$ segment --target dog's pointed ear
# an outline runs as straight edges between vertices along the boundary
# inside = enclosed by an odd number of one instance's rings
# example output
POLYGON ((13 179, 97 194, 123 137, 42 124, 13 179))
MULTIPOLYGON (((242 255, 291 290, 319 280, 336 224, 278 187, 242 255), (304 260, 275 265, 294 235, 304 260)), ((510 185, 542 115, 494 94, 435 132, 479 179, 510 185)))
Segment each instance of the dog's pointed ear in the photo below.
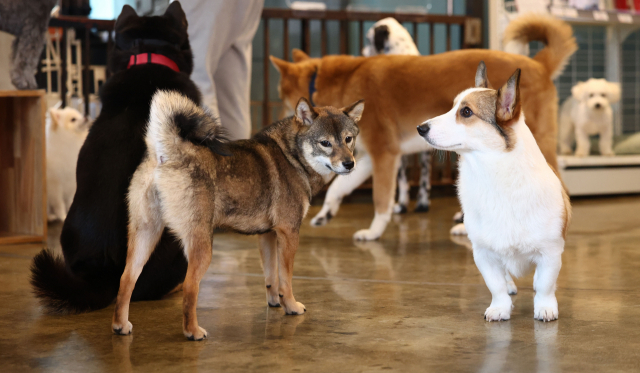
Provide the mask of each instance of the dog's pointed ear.
POLYGON ((621 97, 621 90, 620 83, 615 83, 609 82, 608 85, 609 94, 608 95, 608 99, 610 103, 615 103, 619 101, 621 97))
POLYGON ((128 5, 124 5, 121 12, 116 21, 114 28, 115 32, 120 32, 122 29, 130 20, 138 18, 136 11, 132 7, 128 5))
POLYGON ((274 56, 269 56, 270 60, 277 71, 282 75, 287 72, 290 63, 282 59, 278 58, 274 56))
POLYGON ((364 103, 365 103, 364 99, 361 99, 346 107, 339 109, 343 112, 353 120, 357 123, 359 122, 362 116, 364 109, 364 103))
POLYGON ((581 101, 583 99, 585 82, 578 82, 576 85, 571 88, 571 93, 573 97, 577 100, 581 101))
POLYGON ((475 77, 475 87, 478 88, 490 88, 490 85, 487 76, 487 70, 484 61, 480 61, 478 65, 475 77))
POLYGON ((296 63, 305 61, 311 58, 310 57, 309 55, 308 55, 303 51, 299 49, 295 48, 292 50, 292 54, 293 62, 296 63))
POLYGON ((295 115, 297 120, 299 120, 302 124, 307 125, 311 125, 315 119, 318 115, 307 99, 303 97, 301 97, 298 102, 296 106, 295 115))
POLYGON ((519 83, 521 73, 521 69, 517 69, 504 85, 498 92, 496 103, 496 119, 499 124, 506 125, 511 123, 519 118, 521 109, 519 83))
POLYGON ((58 109, 54 107, 49 110, 49 112, 51 120, 50 129, 54 131, 56 131, 59 125, 60 117, 60 109, 58 109))
POLYGON ((168 17, 174 20, 179 24, 186 30, 188 26, 187 18, 183 10, 179 1, 172 1, 164 13, 164 16, 168 17))

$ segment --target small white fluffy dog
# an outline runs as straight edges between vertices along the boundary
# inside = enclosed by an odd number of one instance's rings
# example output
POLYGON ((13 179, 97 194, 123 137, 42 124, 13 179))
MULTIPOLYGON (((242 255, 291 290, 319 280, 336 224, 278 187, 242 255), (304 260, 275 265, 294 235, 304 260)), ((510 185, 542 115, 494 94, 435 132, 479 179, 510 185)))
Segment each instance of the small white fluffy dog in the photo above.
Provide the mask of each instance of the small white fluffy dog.
POLYGON ((611 105, 620 100, 620 83, 612 83, 605 80, 592 78, 585 82, 580 82, 572 88, 572 96, 566 99, 561 108, 559 124, 560 141, 560 154, 571 154, 574 137, 576 142, 575 156, 585 157, 589 155, 591 146, 588 136, 598 134, 600 138, 599 142, 600 154, 606 156, 614 156, 612 147, 613 137, 613 115, 611 105))
POLYGON ((564 249, 564 239, 571 213, 570 203, 561 181, 547 163, 527 125, 521 109, 519 88, 520 72, 519 68, 499 91, 488 89, 485 64, 481 61, 476 74, 476 88, 466 89, 455 98, 452 111, 419 125, 418 131, 434 148, 454 151, 462 155, 459 165, 458 193, 463 209, 466 228, 473 247, 474 259, 492 295, 492 302, 484 314, 487 321, 510 320, 512 301, 509 295, 518 291, 510 276, 522 276, 535 262, 534 289, 534 318, 545 322, 558 319, 558 304, 555 296, 556 282, 561 266, 561 255, 564 249))
POLYGON ((50 108, 46 128, 47 180, 48 210, 48 221, 64 220, 74 196, 76 188, 76 167, 79 151, 88 133, 88 121, 80 112, 70 107, 62 109, 50 108))

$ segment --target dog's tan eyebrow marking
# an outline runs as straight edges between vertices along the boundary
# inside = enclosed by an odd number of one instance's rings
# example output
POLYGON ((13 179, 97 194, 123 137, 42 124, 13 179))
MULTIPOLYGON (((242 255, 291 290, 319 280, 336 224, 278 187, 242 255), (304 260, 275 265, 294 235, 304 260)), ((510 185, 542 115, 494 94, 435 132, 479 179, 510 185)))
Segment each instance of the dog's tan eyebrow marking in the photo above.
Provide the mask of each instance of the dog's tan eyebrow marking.
MULTIPOLYGON (((495 116, 496 109, 497 91, 495 90, 484 90, 473 92, 464 97, 464 99, 459 106, 460 110, 468 106, 478 118, 492 125, 499 133, 505 141, 506 147, 507 149, 511 148, 511 142, 509 136, 502 127, 498 125, 495 116)), ((460 111, 455 116, 461 121, 459 117, 460 111)))

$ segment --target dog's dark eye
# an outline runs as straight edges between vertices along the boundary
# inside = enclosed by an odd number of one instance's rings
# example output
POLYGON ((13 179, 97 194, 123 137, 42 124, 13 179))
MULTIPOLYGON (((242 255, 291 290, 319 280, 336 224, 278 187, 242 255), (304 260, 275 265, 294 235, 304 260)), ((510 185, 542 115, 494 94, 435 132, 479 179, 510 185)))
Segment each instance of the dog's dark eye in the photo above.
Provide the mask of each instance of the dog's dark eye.
POLYGON ((345 139, 346 144, 347 143, 350 143, 352 141, 352 137, 351 136, 347 136, 345 139))
POLYGON ((325 147, 331 147, 331 143, 329 141, 323 140, 325 141, 321 141, 320 144, 325 147))
POLYGON ((76 120, 76 118, 72 118, 71 121, 71 122, 75 122, 76 120))
POLYGON ((590 98, 594 96, 594 95, 592 92, 589 96, 590 98))
POLYGON ((468 118, 472 116, 473 114, 473 112, 468 107, 464 107, 460 112, 463 117, 468 118))
POLYGON ((602 97, 606 97, 606 94, 602 93, 601 95, 602 97))

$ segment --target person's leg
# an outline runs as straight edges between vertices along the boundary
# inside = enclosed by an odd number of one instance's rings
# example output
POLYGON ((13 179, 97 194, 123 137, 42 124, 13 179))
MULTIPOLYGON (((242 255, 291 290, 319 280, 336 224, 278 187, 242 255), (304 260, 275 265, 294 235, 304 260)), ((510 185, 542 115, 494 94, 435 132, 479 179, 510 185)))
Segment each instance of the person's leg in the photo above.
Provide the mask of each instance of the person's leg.
POLYGON ((234 1, 235 8, 227 21, 233 28, 231 32, 232 44, 223 53, 220 57, 218 65, 213 77, 215 84, 215 91, 221 124, 231 139, 245 139, 251 137, 250 92, 252 53, 252 42, 259 23, 263 6, 263 0, 245 0, 243 1, 234 1))
POLYGON ((230 23, 224 21, 233 2, 227 1, 193 0, 182 0, 181 4, 187 17, 189 38, 190 43, 194 58, 194 66, 191 78, 201 91, 203 98, 203 104, 210 108, 214 116, 219 117, 218 106, 213 76, 218 66, 218 62, 221 56, 231 43, 230 38, 230 23))

